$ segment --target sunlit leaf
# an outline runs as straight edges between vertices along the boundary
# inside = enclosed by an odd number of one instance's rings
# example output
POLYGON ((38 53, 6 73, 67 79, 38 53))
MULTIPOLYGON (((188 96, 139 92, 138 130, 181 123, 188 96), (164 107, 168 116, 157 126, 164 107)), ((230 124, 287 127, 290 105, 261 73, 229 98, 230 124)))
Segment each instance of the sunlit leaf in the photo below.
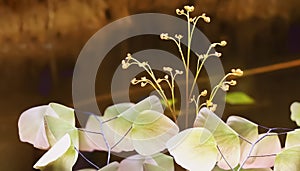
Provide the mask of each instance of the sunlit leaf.
POLYGON ((34 107, 27 110, 22 113, 18 121, 18 125, 19 135, 21 141, 26 142, 33 144, 34 147, 41 149, 48 149, 50 146, 47 139, 46 130, 45 132, 44 115, 48 108, 47 104, 42 106, 34 107))
POLYGON ((33 167, 36 169, 45 170, 53 170, 68 171, 72 171, 72 168, 75 163, 77 159, 77 155, 78 155, 74 148, 73 144, 72 144, 70 136, 67 134, 61 138, 54 146, 50 148, 50 150, 45 153, 38 161, 33 167))
POLYGON ((49 141, 52 147, 61 137, 62 137, 66 134, 69 134, 74 145, 74 146, 78 148, 79 146, 79 142, 78 131, 76 127, 75 127, 67 121, 62 119, 50 116, 45 116, 45 120, 47 124, 47 127, 49 130, 48 136, 50 132, 51 133, 51 137, 54 137, 54 140, 49 140, 49 141))
POLYGON ((299 102, 295 102, 290 106, 291 116, 291 120, 296 122, 299 127, 300 125, 300 104, 299 102))
POLYGON ((78 170, 76 171, 99 171, 97 169, 87 168, 78 170))
POLYGON ((110 147, 113 146, 121 140, 122 140, 116 147, 111 150, 117 152, 126 151, 130 151, 134 150, 131 140, 128 139, 128 135, 124 138, 125 134, 131 129, 132 123, 123 118, 117 116, 120 114, 135 105, 131 103, 122 103, 118 104, 108 107, 105 111, 103 117, 92 115, 89 118, 86 125, 86 130, 94 132, 95 133, 86 132, 84 133, 87 139, 88 138, 90 142, 86 148, 88 151, 97 150, 107 150, 105 138, 110 147), (111 119, 111 121, 102 124, 100 123, 111 119), (104 136, 99 133, 104 133, 105 139, 103 137, 104 136))
POLYGON ((131 156, 126 158, 127 159, 122 160, 120 164, 119 171, 143 171, 144 164, 147 158, 150 158, 151 160, 151 157, 146 157, 139 155, 135 155, 131 156))
POLYGON ((220 160, 218 163, 218 166, 224 169, 230 169, 230 168, 227 163, 228 162, 230 166, 234 168, 235 167, 239 164, 240 158, 240 141, 237 133, 231 128, 222 121, 217 115, 207 108, 202 108, 197 116, 196 120, 195 121, 195 125, 199 127, 203 127, 209 130, 213 135, 221 152, 225 158, 226 162, 221 156, 222 155, 219 156, 220 160))
MULTIPOLYGON (((228 125, 239 134, 242 138, 240 139, 241 149, 241 158, 240 160, 242 163, 247 156, 250 150, 252 145, 248 142, 254 143, 259 137, 258 129, 258 125, 244 118, 237 116, 230 116, 227 120, 227 125, 228 125)), ((254 158, 250 158, 246 161, 250 163, 253 162, 254 158)))
POLYGON ((255 103, 254 99, 249 96, 243 92, 228 92, 226 95, 226 102, 233 105, 246 105, 255 103))
POLYGON ((295 146, 300 146, 300 129, 295 129, 297 130, 292 131, 287 134, 285 145, 285 148, 289 148, 295 146))
POLYGON ((18 123, 19 133, 20 139, 21 141, 30 143, 34 145, 34 147, 42 149, 48 149, 51 143, 52 146, 55 142, 51 136, 47 135, 48 130, 46 128, 47 124, 45 124, 44 119, 45 116, 50 116, 58 118, 68 123, 68 125, 72 125, 75 126, 75 123, 74 110, 68 107, 55 103, 50 103, 49 105, 45 105, 31 108, 23 112, 20 117, 18 123), (53 141, 51 142, 49 143, 49 141, 53 141))
MULTIPOLYGON (((85 129, 92 132, 85 132, 86 138, 88 138, 89 142, 88 146, 85 147, 89 150, 87 151, 98 150, 108 150, 107 145, 106 147, 106 141, 110 147, 114 146, 118 141, 122 139, 126 132, 126 130, 130 129, 131 125, 129 122, 121 118, 122 119, 117 119, 110 121, 110 125, 108 125, 108 123, 103 124, 99 123, 104 121, 103 117, 95 116, 91 115, 88 120, 85 129), (104 136, 99 133, 104 133, 105 139, 102 137, 104 136)), ((131 141, 129 140, 127 135, 116 147, 112 149, 112 151, 117 152, 126 151, 130 151, 134 150, 134 148, 131 141)))
POLYGON ((166 142, 180 131, 177 125, 171 120, 163 114, 155 111, 149 110, 145 110, 138 115, 133 124, 133 127, 130 133, 130 136, 133 142, 133 145, 135 149, 139 154, 147 156, 150 155, 157 153, 165 149, 166 147, 166 142))
MULTIPOLYGON (((114 119, 104 124, 103 125, 102 127, 104 131, 106 137, 109 141, 111 146, 115 145, 116 143, 120 142, 120 143, 112 150, 116 152, 127 151, 132 151, 134 148, 132 144, 132 142, 129 138, 128 132, 131 130, 132 126, 132 122, 131 122, 124 118, 120 116, 121 114, 130 109, 135 107, 135 104, 131 103, 120 103, 122 104, 117 104, 109 107, 105 110, 103 118, 103 120, 108 120, 116 117, 116 119, 114 119)), ((99 123, 98 121, 98 125, 100 126, 99 123)))
POLYGON ((118 171, 163 171, 174 171, 174 166, 172 157, 168 156, 160 153, 154 156, 147 156, 135 155, 128 157, 125 159, 121 161, 120 166, 118 171))
POLYGON ((143 164, 145 165, 143 166, 145 171, 163 171, 164 169, 158 166, 149 164, 145 163, 147 164, 143 164))
POLYGON ((113 162, 109 164, 98 170, 101 171, 118 171, 119 167, 120 164, 117 162, 113 162))
MULTIPOLYGON (((244 168, 269 168, 274 166, 275 158, 275 156, 268 156, 266 155, 278 154, 281 150, 281 146, 280 141, 277 135, 278 134, 269 134, 271 135, 265 137, 254 146, 254 149, 252 153, 251 152, 251 156, 266 156, 264 157, 251 157, 249 161, 249 158, 243 167, 244 168)), ((264 136, 266 134, 260 134, 259 137, 260 138, 264 136)))
POLYGON ((278 154, 277 155, 275 160, 274 171, 298 171, 300 168, 300 146, 295 146, 288 148, 284 150, 278 154))
MULTIPOLYGON (((242 169, 239 171, 272 171, 272 169, 270 168, 255 168, 251 169, 242 169)), ((228 171, 223 169, 222 169, 218 167, 216 167, 211 171, 228 171)), ((239 167, 239 166, 235 168, 234 167, 234 171, 237 171, 239 167)))
POLYGON ((174 158, 177 164, 181 165, 184 168, 193 171, 197 171, 200 167, 202 171, 209 171, 213 169, 217 161, 218 155, 217 145, 213 136, 207 129, 203 128, 191 128, 183 131, 176 135, 167 142, 167 147, 170 153, 174 158))
MULTIPOLYGON (((111 150, 117 152, 126 151, 131 151, 136 150, 139 154, 146 155, 151 155, 159 152, 166 148, 165 144, 171 137, 178 133, 179 129, 177 125, 162 113, 159 112, 163 111, 161 104, 156 96, 151 96, 135 105, 128 103, 114 105, 105 110, 103 117, 99 117, 91 116, 88 121, 86 126, 86 130, 100 133, 104 133, 106 141, 109 143, 110 147, 115 147, 111 150), (103 124, 100 123, 106 121, 108 121, 103 124)), ((107 149, 103 136, 101 134, 87 133, 86 134, 92 140, 94 145, 92 148, 100 150, 101 149, 107 149)))
POLYGON ((61 119, 65 121, 71 125, 75 127, 75 122, 74 109, 70 108, 60 104, 56 103, 49 103, 49 105, 53 110, 59 117, 61 119))
MULTIPOLYGON (((246 162, 243 166, 243 168, 268 168, 273 166, 274 164, 275 156, 265 156, 265 155, 276 154, 281 151, 281 145, 279 139, 277 135, 273 134, 273 135, 265 137, 254 146, 254 150, 252 151, 251 156, 264 156, 266 157, 252 157, 248 158, 246 162)), ((230 116, 227 121, 227 124, 237 132, 241 137, 241 158, 240 162, 242 163, 247 157, 249 154, 252 144, 249 142, 253 143, 257 141, 260 137, 264 136, 264 134, 259 135, 258 132, 258 125, 244 118, 236 116, 230 116)))
POLYGON ((161 153, 159 153, 152 157, 153 159, 154 161, 155 159, 156 164, 165 171, 174 171, 174 162, 172 157, 168 155, 161 153))
POLYGON ((92 139, 83 131, 78 131, 79 141, 79 149, 82 151, 86 151, 90 152, 96 149, 93 148, 92 141, 91 143, 92 139))
POLYGON ((133 122, 140 113, 141 112, 145 110, 153 110, 158 112, 163 113, 163 108, 159 98, 158 97, 153 95, 146 98, 135 105, 127 110, 121 113, 120 117, 122 117, 131 122, 133 122))
POLYGON ((135 104, 131 103, 119 103, 121 104, 117 104, 110 106, 105 110, 104 115, 105 119, 110 119, 116 117, 117 117, 122 113, 129 109, 130 108, 135 106, 135 104))

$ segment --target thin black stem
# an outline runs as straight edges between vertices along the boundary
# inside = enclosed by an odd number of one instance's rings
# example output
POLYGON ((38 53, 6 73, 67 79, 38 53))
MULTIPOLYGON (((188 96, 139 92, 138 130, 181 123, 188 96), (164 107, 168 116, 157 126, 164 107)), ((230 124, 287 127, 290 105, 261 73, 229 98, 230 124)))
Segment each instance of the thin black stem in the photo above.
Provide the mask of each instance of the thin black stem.
POLYGON ((250 149, 248 154, 246 158, 244 160, 240 166, 237 171, 240 171, 245 164, 247 160, 248 160, 251 155, 251 154, 253 151, 256 144, 258 143, 267 136, 269 135, 272 130, 273 129, 269 129, 267 133, 258 139, 252 144, 251 149, 250 149))
POLYGON ((267 130, 276 131, 281 131, 279 130, 288 131, 292 131, 295 129, 287 128, 279 128, 281 127, 277 128, 270 128, 265 126, 259 125, 257 126, 267 130))
POLYGON ((102 124, 106 123, 113 120, 118 118, 118 116, 115 116, 115 117, 108 119, 104 121, 102 121, 102 124))
POLYGON ((220 149, 218 145, 217 144, 217 148, 222 157, 231 170, 234 171, 234 169, 230 166, 229 162, 228 162, 223 154, 220 149))
POLYGON ((86 161, 91 165, 97 169, 97 170, 101 169, 99 167, 87 158, 75 147, 74 148, 82 158, 86 161))
POLYGON ((253 145, 252 144, 252 142, 243 137, 244 136, 238 135, 239 137, 240 138, 249 144, 253 145))
POLYGON ((116 143, 110 148, 112 149, 118 145, 128 134, 132 128, 132 125, 126 132, 122 138, 116 143))
POLYGON ((104 135, 102 133, 93 131, 90 131, 83 128, 77 128, 77 130, 84 132, 90 133, 104 135))
POLYGON ((278 154, 265 154, 267 155, 263 155, 253 156, 249 156, 249 158, 258 157, 267 157, 276 156, 278 154))
POLYGON ((108 150, 107 164, 109 164, 110 160, 111 153, 111 149, 109 144, 107 140, 103 131, 103 124, 101 120, 96 116, 94 114, 94 116, 99 123, 100 124, 100 128, 101 134, 104 140, 106 146, 108 150))

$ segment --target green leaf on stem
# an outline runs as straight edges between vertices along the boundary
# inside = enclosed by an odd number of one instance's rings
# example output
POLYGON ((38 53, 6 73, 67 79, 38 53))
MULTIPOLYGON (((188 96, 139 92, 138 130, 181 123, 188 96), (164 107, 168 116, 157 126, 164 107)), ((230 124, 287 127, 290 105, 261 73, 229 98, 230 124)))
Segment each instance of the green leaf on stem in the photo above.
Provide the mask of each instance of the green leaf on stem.
POLYGON ((289 132, 288 131, 285 144, 285 148, 289 148, 295 146, 300 146, 300 129, 296 129, 296 130, 289 132))
MULTIPOLYGON (((136 150, 139 154, 147 156, 152 155, 161 151, 166 148, 166 142, 173 136, 179 132, 178 126, 171 120, 162 113, 163 109, 159 99, 155 96, 151 96, 136 104, 136 105, 128 103, 120 104, 109 107, 104 113, 103 117, 90 116, 86 128, 87 130, 95 132, 101 132, 101 127, 107 141, 111 147, 115 147, 112 150, 116 152, 136 150), (104 121, 108 121, 101 126, 100 122, 104 121)), ((105 149, 105 143, 102 135, 90 133, 86 133, 93 141, 96 144, 105 149)))
POLYGON ((134 171, 174 171, 174 167, 173 158, 167 155, 160 153, 157 154, 152 156, 147 156, 135 155, 125 158, 127 159, 122 160, 119 166, 119 170, 117 171, 129 171, 127 170, 134 171))
POLYGON ((222 155, 220 153, 219 157, 220 161, 218 162, 218 166, 224 169, 228 169, 236 167, 239 163, 240 159, 240 142, 238 134, 231 128, 226 124, 214 113, 210 110, 205 107, 200 110, 200 111, 196 118, 195 123, 196 126, 205 128, 209 130, 213 135, 216 141, 222 155), (229 163, 230 167, 228 166, 229 163))
POLYGON ((72 168, 75 163, 77 159, 77 153, 75 150, 70 137, 68 134, 65 134, 54 146, 50 148, 50 150, 45 153, 38 161, 33 167, 36 169, 45 170, 53 170, 68 171, 72 171, 72 168))
MULTIPOLYGON (((239 171, 272 171, 272 169, 270 168, 254 168, 250 169, 242 169, 239 171)), ((220 168, 216 166, 212 171, 227 171, 225 170, 220 168)), ((237 171, 239 167, 238 165, 237 167, 232 170, 237 171)))
POLYGON ((181 132, 170 139, 167 143, 167 148, 170 153, 174 158, 176 162, 184 168, 192 171, 200 169, 204 171, 209 171, 213 169, 217 161, 218 155, 218 151, 216 142, 213 136, 207 129, 203 128, 190 128, 181 132))
POLYGON ((275 160, 274 171, 295 171, 299 170, 300 166, 300 146, 295 146, 288 148, 283 150, 283 151, 278 154, 277 155, 275 160))
POLYGON ((241 159, 240 161, 241 165, 244 160, 246 160, 242 168, 271 168, 274 164, 275 156, 267 156, 271 154, 278 154, 281 150, 281 145, 278 136, 275 134, 268 134, 267 136, 258 133, 258 125, 244 118, 237 116, 230 116, 227 121, 227 124, 237 132, 241 138, 240 140, 241 144, 241 159), (264 136, 265 137, 254 145, 255 141, 264 136), (252 147, 254 146, 252 152, 249 158, 249 153, 252 147), (254 156, 265 156, 263 157, 252 157, 254 156))

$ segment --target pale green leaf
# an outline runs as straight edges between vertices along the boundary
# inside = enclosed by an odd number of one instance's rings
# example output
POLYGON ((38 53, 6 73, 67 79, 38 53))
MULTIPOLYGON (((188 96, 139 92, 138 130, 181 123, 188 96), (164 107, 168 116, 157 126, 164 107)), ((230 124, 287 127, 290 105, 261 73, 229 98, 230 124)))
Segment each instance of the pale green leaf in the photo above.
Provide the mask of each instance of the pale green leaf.
MULTIPOLYGON (((252 146, 249 142, 253 143, 259 139, 261 137, 265 135, 263 134, 259 135, 258 132, 258 125, 244 118, 236 116, 230 116, 227 121, 227 124, 237 132, 241 137, 241 160, 239 161, 243 162, 246 158, 247 157, 252 146)), ((271 135, 273 136, 268 136, 264 137, 261 141, 256 144, 253 151, 252 150, 251 156, 260 156, 272 154, 276 154, 281 151, 281 145, 279 139, 277 135, 271 135)), ((266 157, 249 157, 243 167, 244 168, 268 168, 273 166, 274 164, 275 157, 273 156, 270 156, 266 157)))
POLYGON ((86 132, 82 131, 78 131, 79 139, 79 147, 80 151, 86 151, 90 152, 95 150, 98 148, 94 148, 94 144, 93 141, 86 132))
POLYGON ((60 104, 56 103, 49 103, 49 105, 59 117, 60 119, 64 120, 68 123, 73 126, 75 126, 75 118, 74 109, 70 108, 60 104))
POLYGON ((105 120, 108 119, 110 119, 116 117, 125 111, 134 106, 136 105, 132 103, 119 103, 121 104, 116 104, 108 107, 104 112, 104 116, 103 116, 105 120))
POLYGON ((98 170, 101 171, 118 171, 119 167, 120 164, 117 162, 113 162, 109 164, 98 170))
POLYGON ((300 146, 293 146, 293 147, 285 149, 280 153, 278 154, 277 155, 275 160, 274 171, 298 171, 300 168, 300 146))
POLYGON ((153 95, 146 98, 135 105, 127 110, 123 112, 122 112, 120 116, 126 119, 131 122, 134 122, 135 119, 140 113, 141 112, 145 110, 153 110, 158 112, 163 113, 163 108, 159 98, 158 97, 153 95))
MULTIPOLYGON (((159 167, 155 161, 151 156, 133 155, 134 156, 130 156, 125 159, 121 161, 120 166, 118 171, 143 171, 145 167, 146 164, 154 165, 159 167)), ((157 168, 156 166, 155 168, 157 168)))
POLYGON ((97 171, 97 169, 87 168, 78 170, 76 171, 97 171))
MULTIPOLYGON (((242 169, 239 171, 272 171, 272 169, 270 168, 255 168, 251 169, 242 169)), ((212 171, 228 171, 223 169, 222 169, 216 166, 212 171)), ((239 167, 239 166, 235 168, 234 167, 234 171, 237 171, 239 167)))
POLYGON ((104 135, 110 147, 114 146, 114 145, 122 139, 122 140, 116 147, 112 149, 112 151, 117 152, 126 151, 130 151, 134 150, 134 148, 128 134, 125 138, 123 138, 127 131, 131 129, 131 127, 132 123, 131 123, 126 120, 122 118, 118 118, 101 125, 101 123, 99 123, 104 121, 102 117, 96 116, 91 115, 88 120, 86 126, 86 130, 92 132, 85 132, 86 138, 90 139, 89 147, 90 147, 89 151, 94 150, 108 150, 105 141, 103 137, 100 133, 104 133, 104 135))
POLYGON ((79 137, 77 128, 75 127, 67 121, 62 119, 50 116, 45 116, 45 120, 47 124, 47 127, 49 131, 48 134, 48 138, 51 145, 52 146, 62 137, 66 134, 69 134, 71 138, 72 142, 75 146, 75 147, 79 148, 79 137))
POLYGON ((159 167, 164 169, 164 171, 174 171, 174 162, 172 157, 168 155, 161 153, 158 154, 152 157, 155 161, 159 167))
POLYGON ((180 131, 177 125, 171 120, 163 114, 156 111, 149 110, 145 110, 138 115, 133 124, 133 127, 130 133, 130 136, 132 140, 134 148, 139 154, 147 156, 152 155, 161 151, 165 149, 166 147, 166 142, 180 131))
POLYGON ((174 167, 173 158, 167 155, 160 153, 153 156, 147 156, 135 155, 128 157, 125 159, 121 161, 118 171, 155 171, 159 169, 161 171, 174 171, 174 167))
POLYGON ((297 129, 288 133, 286 139, 285 148, 289 148, 295 146, 300 146, 300 129, 297 129))
POLYGON ((48 105, 44 105, 42 106, 34 107, 27 110, 22 113, 18 121, 18 128, 20 140, 23 142, 27 142, 31 144, 35 147, 41 149, 48 149, 50 146, 47 138, 44 121, 44 116, 49 106, 48 105))
POLYGON ((165 169, 164 169, 159 166, 146 163, 145 163, 143 167, 144 171, 165 171, 165 169))
MULTIPOLYGON (((86 126, 86 130, 100 133, 104 133, 107 141, 111 147, 115 147, 112 150, 116 152, 127 151, 132 151, 134 148, 139 154, 146 155, 151 155, 157 153, 166 148, 165 143, 173 136, 178 133, 179 129, 176 124, 160 112, 163 111, 162 106, 159 100, 156 96, 151 96, 135 105, 128 103, 119 104, 109 107, 105 112, 103 117, 90 116, 86 126), (110 120, 103 124, 99 123, 108 120, 110 120), (147 110, 152 109, 154 110, 147 110)), ((86 132, 85 134, 96 144, 102 148, 107 149, 104 142, 103 135, 86 132)), ((94 146, 93 149, 101 149, 94 146)))
POLYGON ((219 156, 221 160, 218 162, 218 166, 225 169, 230 169, 230 168, 227 163, 228 162, 230 166, 234 168, 235 167, 239 164, 240 158, 240 141, 237 133, 220 119, 217 115, 207 108, 203 107, 200 111, 195 121, 195 125, 201 127, 203 127, 209 130, 213 135, 223 156, 225 157, 226 161, 222 158, 221 159, 221 155, 219 156))
POLYGON ((61 138, 52 148, 43 155, 33 167, 36 169, 45 170, 51 170, 68 171, 72 171, 72 168, 75 163, 77 159, 78 155, 73 146, 71 140, 70 136, 67 134, 61 138))
POLYGON ((75 126, 75 123, 74 110, 65 106, 55 103, 50 103, 49 105, 45 105, 31 108, 22 113, 19 119, 18 124, 19 130, 19 134, 21 141, 27 142, 33 144, 35 148, 45 149, 49 148, 51 143, 52 146, 56 141, 52 141, 49 145, 49 141, 53 140, 53 137, 51 135, 47 135, 47 132, 50 132, 45 127, 49 126, 44 122, 44 117, 46 116, 50 116, 54 117, 59 118, 67 122, 68 125, 72 125, 75 126))
POLYGON ((151 157, 147 157, 147 158, 145 156, 137 155, 132 155, 134 156, 130 156, 123 160, 122 160, 120 164, 119 171, 143 171, 143 167, 146 160, 148 158, 152 159, 151 157))
MULTIPOLYGON (((266 155, 274 154, 278 154, 281 150, 281 146, 280 141, 276 133, 273 134, 269 134, 269 135, 265 137, 254 146, 254 149, 252 153, 251 152, 251 156, 266 156, 264 157, 252 157, 249 159, 247 161, 243 167, 243 168, 247 169, 252 168, 269 168, 274 166, 275 158, 275 156, 268 156, 266 155)), ((260 138, 266 135, 264 134, 260 134, 259 137, 260 138)))
POLYGON ((103 136, 99 133, 103 133, 110 147, 114 146, 117 143, 122 139, 123 139, 112 151, 116 152, 127 151, 132 151, 133 147, 131 141, 127 137, 123 138, 127 131, 131 129, 132 123, 121 117, 118 117, 121 113, 134 106, 134 103, 121 103, 108 107, 105 111, 103 117, 92 115, 89 118, 86 125, 86 130, 92 132, 86 132, 82 133, 82 138, 87 139, 88 143, 85 143, 84 149, 87 151, 100 150, 108 150, 103 136), (102 124, 100 123, 109 120, 111 121, 102 124))
MULTIPOLYGON (((242 162, 247 157, 252 145, 248 142, 254 143, 259 137, 258 129, 258 125, 244 118, 237 116, 230 116, 227 120, 227 125, 228 125, 239 134, 242 138, 240 139, 241 149, 241 157, 240 161, 242 162)), ((246 161, 250 163, 253 162, 254 158, 251 158, 246 161)))
POLYGON ((291 120, 296 122, 299 127, 300 125, 300 104, 299 102, 295 102, 290 106, 291 116, 291 120))
POLYGON ((233 105, 246 105, 255 103, 254 99, 249 96, 243 92, 228 92, 226 95, 226 102, 233 105))
POLYGON ((175 160, 177 164, 181 165, 182 167, 191 171, 198 171, 200 167, 202 171, 209 171, 213 169, 217 161, 218 155, 217 145, 212 135, 207 129, 203 128, 191 128, 183 131, 173 137, 167 142, 167 146, 168 150, 175 160))

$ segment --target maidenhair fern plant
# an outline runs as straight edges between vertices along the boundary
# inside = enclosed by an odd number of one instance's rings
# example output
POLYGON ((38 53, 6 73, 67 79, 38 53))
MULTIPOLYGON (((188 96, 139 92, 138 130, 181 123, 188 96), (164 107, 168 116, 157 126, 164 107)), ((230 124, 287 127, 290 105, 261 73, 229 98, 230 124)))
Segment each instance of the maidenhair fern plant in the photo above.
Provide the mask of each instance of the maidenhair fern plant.
MULTIPOLYGON (((139 84, 143 87, 149 85, 155 89, 160 97, 150 96, 136 104, 128 102, 112 105, 106 109, 102 117, 85 111, 89 118, 84 128, 77 128, 75 124, 75 110, 71 108, 56 103, 35 107, 27 110, 21 114, 18 124, 20 140, 32 144, 36 148, 48 150, 36 163, 33 167, 36 169, 45 170, 71 171, 80 154, 91 165, 92 169, 82 169, 86 170, 113 171, 174 171, 174 162, 188 170, 195 171, 220 171, 225 170, 240 171, 244 170, 253 171, 295 171, 300 170, 300 129, 295 130, 284 128, 269 128, 259 125, 239 116, 230 116, 226 122, 220 119, 214 112, 216 106, 214 98, 218 90, 228 91, 230 86, 236 85, 236 80, 228 80, 229 76, 243 76, 243 71, 239 69, 232 69, 209 93, 207 89, 202 91, 196 98, 192 93, 200 73, 206 60, 211 57, 220 57, 221 53, 210 51, 217 46, 226 46, 226 41, 211 44, 209 48, 205 54, 197 54, 196 74, 190 90, 186 85, 186 100, 194 103, 196 107, 194 127, 179 131, 176 121, 178 117, 175 113, 176 107, 174 83, 177 76, 185 74, 186 84, 189 84, 189 76, 192 36, 198 20, 203 19, 206 23, 210 22, 210 18, 203 14, 197 17, 191 17, 190 13, 194 11, 194 6, 184 6, 184 9, 177 9, 176 14, 187 17, 188 25, 188 44, 186 53, 182 52, 181 43, 182 35, 178 34, 173 37, 165 33, 160 34, 161 39, 174 41, 178 48, 185 70, 181 71, 170 67, 163 68, 168 74, 161 78, 156 76, 148 62, 139 60, 130 54, 121 62, 124 70, 134 64, 144 69, 148 75, 140 78, 133 78, 131 82, 134 86, 139 84), (105 167, 100 168, 85 157, 80 151, 93 151, 95 150, 104 151, 108 154, 105 167), (111 161, 110 157, 112 152, 118 153, 135 151, 137 154, 126 158, 120 162, 111 161), (164 109, 162 102, 173 114, 171 119, 164 115, 164 109), (286 134, 285 146, 281 145, 278 135, 286 134), (171 94, 170 98, 166 94, 162 82, 166 82, 171 94), (257 133, 259 128, 265 129, 265 133, 261 134, 257 133), (208 96, 204 103, 200 103, 200 98, 208 96), (163 153, 166 148, 169 153, 163 153)), ((291 106, 291 119, 300 126, 300 103, 294 102, 291 106)))

